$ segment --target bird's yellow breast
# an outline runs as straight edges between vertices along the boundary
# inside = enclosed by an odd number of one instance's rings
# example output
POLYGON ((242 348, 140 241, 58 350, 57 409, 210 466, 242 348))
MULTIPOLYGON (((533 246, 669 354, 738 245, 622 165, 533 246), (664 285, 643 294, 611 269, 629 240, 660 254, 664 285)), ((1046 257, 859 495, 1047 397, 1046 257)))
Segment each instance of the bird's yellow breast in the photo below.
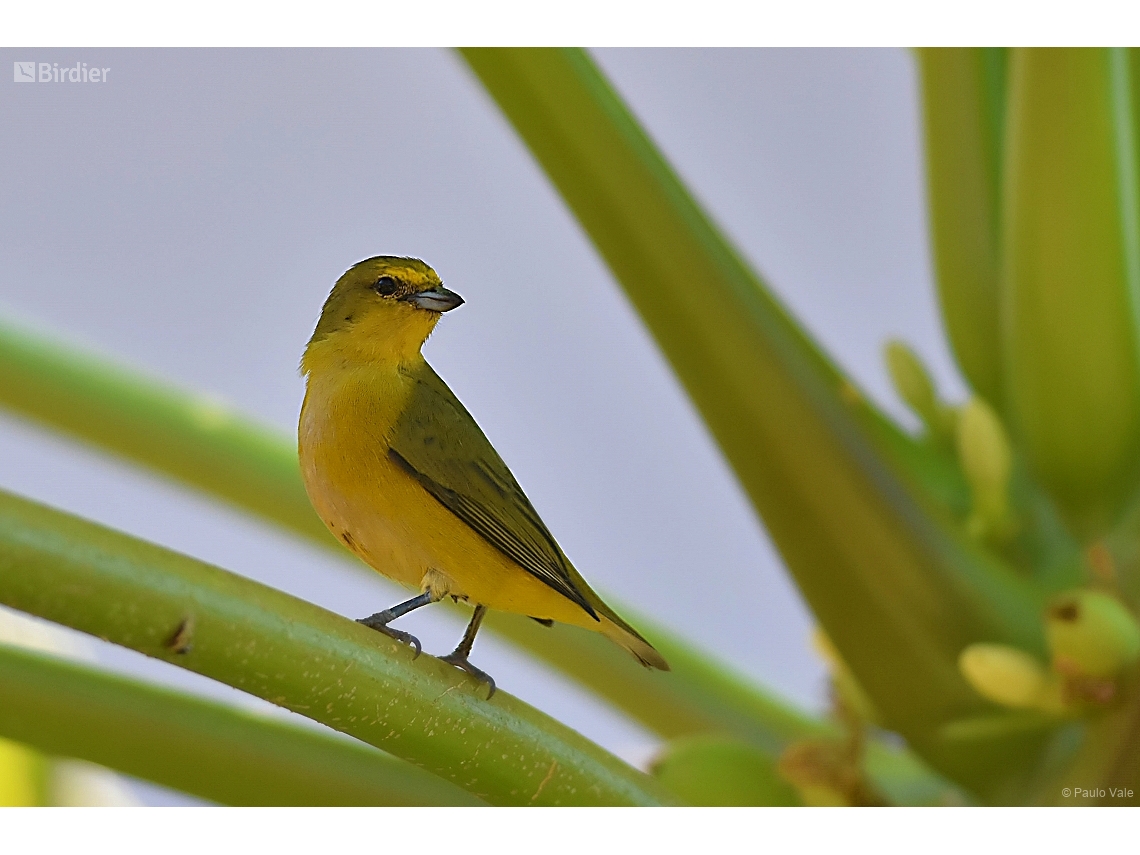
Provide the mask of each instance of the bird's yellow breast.
POLYGON ((583 609, 519 567, 444 506, 389 456, 389 438, 411 395, 411 382, 396 366, 370 365, 311 371, 298 432, 300 462, 305 485, 316 510, 334 535, 373 569, 408 586, 421 588, 430 573, 433 588, 493 608, 585 626, 596 623, 583 609))
POLYGON ((408 392, 397 371, 345 369, 329 375, 311 375, 302 410, 298 440, 303 479, 315 508, 333 534, 371 566, 388 576, 409 585, 419 585, 423 572, 417 569, 429 561, 428 556, 418 554, 417 539, 408 535, 407 515, 414 514, 418 498, 407 479, 389 459, 387 437, 406 400, 408 392))

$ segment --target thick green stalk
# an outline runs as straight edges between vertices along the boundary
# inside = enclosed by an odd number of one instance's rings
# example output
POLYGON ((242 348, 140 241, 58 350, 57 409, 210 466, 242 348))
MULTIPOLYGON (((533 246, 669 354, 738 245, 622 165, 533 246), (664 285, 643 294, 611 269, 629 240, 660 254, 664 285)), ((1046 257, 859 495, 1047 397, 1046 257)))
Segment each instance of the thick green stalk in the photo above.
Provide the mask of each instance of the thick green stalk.
POLYGON ((974 390, 994 406, 1002 408, 1002 380, 999 327, 1000 207, 1000 159, 1004 96, 1004 49, 968 48, 927 48, 917 51, 922 84, 926 149, 928 202, 937 285, 943 320, 958 365, 974 390))
MULTIPOLYGON (((1132 131, 1133 150, 1134 162, 1140 165, 1140 48, 1133 47, 1127 50, 1129 70, 1131 77, 1130 86, 1132 102, 1131 107, 1132 120, 1133 124, 1132 131)), ((1135 238, 1140 240, 1140 234, 1135 238)), ((1139 222, 1136 228, 1140 228, 1139 222)))
POLYGON ((1127 52, 1098 49, 1018 49, 1013 52, 1005 158, 1003 208, 1003 332, 1007 401, 1014 429, 1030 465, 1080 535, 1087 539, 1104 533, 1135 488, 1140 452, 1140 362, 1137 349, 1137 297, 1140 292, 1140 252, 1135 231, 1136 182, 1127 52))
POLYGON ((668 798, 651 780, 572 731, 502 691, 487 701, 486 689, 467 675, 426 654, 414 660, 412 650, 356 623, 275 590, 195 560, 7 494, 0 494, 0 603, 55 621, 213 678, 318 721, 422 767, 493 804, 656 804, 668 798))
POLYGON ((940 767, 976 788, 993 787, 1005 774, 1016 775, 1035 750, 1032 739, 951 750, 935 736, 939 724, 985 707, 957 672, 956 655, 973 640, 1002 639, 1038 652, 1043 648, 1036 595, 1005 568, 972 547, 917 496, 911 476, 880 438, 888 432, 866 404, 853 401, 852 387, 808 339, 700 209, 588 57, 579 50, 464 50, 464 57, 506 114, 593 240, 662 349, 763 519, 817 617, 891 726, 940 767))
POLYGON ((474 805, 483 803, 452 783, 365 745, 175 692, 139 683, 54 657, 0 644, 0 734, 51 754, 83 759, 220 803, 254 805, 474 805))

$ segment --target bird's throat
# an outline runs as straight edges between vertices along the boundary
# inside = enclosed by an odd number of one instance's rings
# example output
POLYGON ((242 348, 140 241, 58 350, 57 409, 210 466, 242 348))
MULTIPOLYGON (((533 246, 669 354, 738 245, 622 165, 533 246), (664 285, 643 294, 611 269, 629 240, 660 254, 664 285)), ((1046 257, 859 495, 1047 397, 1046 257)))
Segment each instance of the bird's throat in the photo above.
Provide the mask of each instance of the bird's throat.
POLYGON ((369 366, 380 369, 411 365, 423 360, 419 350, 439 319, 437 314, 419 310, 410 309, 396 313, 372 313, 323 336, 315 334, 307 345, 302 361, 302 372, 310 376, 369 366))

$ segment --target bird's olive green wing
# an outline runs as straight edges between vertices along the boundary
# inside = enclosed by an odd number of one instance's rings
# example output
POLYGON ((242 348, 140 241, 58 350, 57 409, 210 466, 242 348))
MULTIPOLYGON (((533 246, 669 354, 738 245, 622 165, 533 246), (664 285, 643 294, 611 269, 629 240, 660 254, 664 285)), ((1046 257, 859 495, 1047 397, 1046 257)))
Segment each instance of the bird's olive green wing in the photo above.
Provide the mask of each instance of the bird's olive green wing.
POLYGON ((389 441, 389 455, 419 482, 442 504, 523 569, 579 605, 595 619, 599 619, 563 553, 507 467, 466 409, 429 365, 423 363, 405 374, 415 384, 408 404, 395 425, 389 441))

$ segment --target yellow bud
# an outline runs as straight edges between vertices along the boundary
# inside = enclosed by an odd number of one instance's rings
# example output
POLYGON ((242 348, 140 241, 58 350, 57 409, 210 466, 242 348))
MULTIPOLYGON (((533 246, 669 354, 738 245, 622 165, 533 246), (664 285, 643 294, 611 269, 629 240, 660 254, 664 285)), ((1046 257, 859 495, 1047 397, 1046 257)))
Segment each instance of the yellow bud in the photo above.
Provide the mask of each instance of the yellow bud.
POLYGON ((970 487, 973 505, 971 527, 976 533, 1001 532, 1009 527, 1008 487, 1012 471, 1012 454, 1009 441, 998 416, 982 399, 974 397, 960 410, 957 420, 957 440, 959 460, 970 487))
POLYGON ((45 770, 46 762, 40 753, 21 744, 0 738, 0 807, 25 806, 36 806, 44 804, 45 770))
POLYGON ((1089 589, 1077 589, 1058 596, 1049 607, 1046 617, 1046 633, 1055 664, 1075 665, 1085 676, 1105 678, 1114 676, 1120 669, 1140 659, 1140 629, 1135 618, 1121 602, 1109 594, 1089 589))
POLYGON ((961 652, 958 662, 959 670, 970 685, 982 696, 1003 706, 1015 708, 1038 708, 1044 700, 1049 683, 1048 675, 1044 667, 1030 655, 1018 649, 999 644, 977 643, 969 646, 961 652))

